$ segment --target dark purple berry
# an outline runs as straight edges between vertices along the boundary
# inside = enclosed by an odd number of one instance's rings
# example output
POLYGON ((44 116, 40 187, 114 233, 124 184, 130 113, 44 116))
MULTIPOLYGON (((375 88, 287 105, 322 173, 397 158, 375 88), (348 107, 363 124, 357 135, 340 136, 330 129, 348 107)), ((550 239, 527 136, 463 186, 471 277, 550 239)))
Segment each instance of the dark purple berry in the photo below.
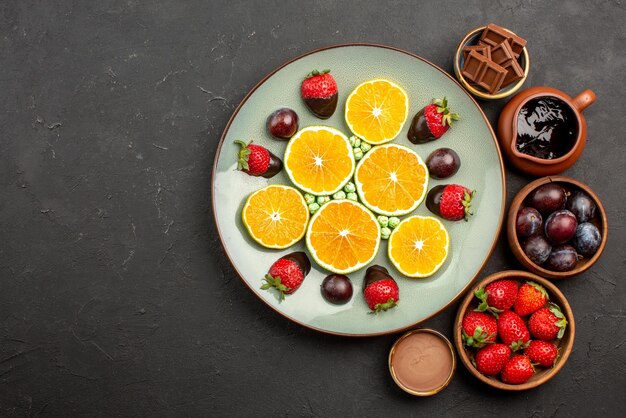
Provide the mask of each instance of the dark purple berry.
POLYGON ((541 215, 537 210, 531 207, 524 207, 519 210, 517 214, 516 221, 516 230, 518 237, 525 238, 529 237, 538 233, 541 229, 543 222, 541 215))
POLYGON ((565 190, 559 185, 555 183, 549 183, 541 186, 534 190, 530 195, 528 199, 528 204, 538 210, 544 216, 565 207, 567 196, 565 190))
POLYGON ((579 224, 576 230, 576 233, 572 241, 572 244, 579 254, 589 257, 596 253, 602 241, 602 237, 600 232, 596 226, 587 222, 579 224))
POLYGON ((269 133, 275 138, 281 140, 288 140, 298 131, 298 116, 294 110, 287 108, 282 108, 273 112, 267 119, 267 128, 269 133))
POLYGON ((435 179, 444 179, 452 176, 459 170, 461 163, 459 156, 455 151, 449 148, 441 148, 432 152, 428 157, 426 161, 430 176, 435 179))
POLYGON ((548 239, 554 244, 563 244, 565 243, 574 237, 578 223, 574 214, 567 210, 560 210, 551 214, 547 219, 545 223, 545 233, 548 239))
POLYGON ((522 248, 524 252, 529 258, 532 262, 538 265, 542 265, 548 258, 552 250, 552 246, 542 235, 536 235, 529 238, 522 244, 522 248))
POLYGON ((346 303, 351 299, 353 292, 353 288, 350 280, 347 276, 338 274, 333 274, 326 277, 321 284, 321 290, 322 294, 327 301, 334 304, 341 305, 346 303))
POLYGON ((553 249, 545 263, 544 267, 552 271, 561 272, 570 271, 574 269, 578 260, 578 256, 576 251, 571 245, 561 245, 553 249))
POLYGON ((578 222, 581 223, 587 222, 595 216, 596 207, 595 203, 591 197, 585 193, 581 191, 575 191, 570 197, 567 202, 567 209, 571 211, 576 217, 578 222))

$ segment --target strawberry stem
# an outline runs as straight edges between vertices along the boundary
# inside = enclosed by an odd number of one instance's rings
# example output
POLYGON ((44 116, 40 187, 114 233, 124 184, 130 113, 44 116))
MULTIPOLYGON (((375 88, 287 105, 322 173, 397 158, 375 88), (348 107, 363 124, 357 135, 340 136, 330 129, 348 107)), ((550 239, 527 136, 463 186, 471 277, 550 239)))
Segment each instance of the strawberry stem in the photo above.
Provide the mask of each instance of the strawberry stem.
POLYGON ((280 295, 279 301, 280 299, 281 303, 285 298, 285 293, 290 290, 288 287, 281 283, 281 278, 279 276, 274 277, 267 273, 264 278, 265 282, 261 287, 262 290, 268 290, 274 288, 279 291, 280 295))
POLYGON ((240 170, 245 171, 249 169, 248 160, 251 153, 250 149, 247 147, 253 142, 251 141, 247 144, 241 140, 236 140, 233 142, 241 147, 238 154, 237 169, 240 170))

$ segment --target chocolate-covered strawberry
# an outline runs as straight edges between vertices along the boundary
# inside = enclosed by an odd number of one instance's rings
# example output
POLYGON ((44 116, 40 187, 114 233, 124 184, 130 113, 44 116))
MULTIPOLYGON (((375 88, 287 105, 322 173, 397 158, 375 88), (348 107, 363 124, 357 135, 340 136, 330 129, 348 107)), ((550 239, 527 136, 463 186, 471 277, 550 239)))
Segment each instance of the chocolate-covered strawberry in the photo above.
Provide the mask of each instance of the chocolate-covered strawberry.
POLYGON ((439 185, 432 188, 428 193, 426 200, 426 206, 431 212, 447 220, 456 221, 463 219, 468 220, 469 216, 473 214, 470 209, 471 205, 471 200, 476 192, 464 186, 456 184, 450 184, 448 185, 439 185))
POLYGON ((306 76, 305 80, 301 83, 301 96, 308 108, 318 117, 322 119, 327 119, 332 116, 337 106, 338 98, 338 91, 337 84, 329 69, 321 71, 314 70, 306 76))
POLYGON ((242 171, 252 176, 261 176, 266 178, 270 178, 280 172, 283 166, 283 162, 279 158, 264 147, 259 145, 252 144, 252 140, 249 144, 239 140, 234 141, 234 143, 240 146, 238 156, 237 169, 242 171))
POLYGON ((291 294, 299 288, 304 279, 311 269, 311 265, 307 255, 303 252, 293 252, 282 257, 272 264, 268 272, 264 278, 265 283, 260 288, 266 290, 274 288, 280 293, 280 300, 285 300, 285 294, 291 294))
POLYGON ((429 142, 440 138, 452 125, 452 121, 459 120, 460 116, 456 113, 452 113, 448 107, 447 99, 445 97, 442 99, 433 99, 432 103, 426 106, 415 115, 412 121, 407 135, 409 140, 415 144, 419 144, 429 142))
POLYGON ((373 265, 366 270, 363 291, 366 302, 374 314, 382 311, 386 311, 396 306, 399 301, 399 289, 395 280, 391 277, 386 268, 378 265, 373 265))

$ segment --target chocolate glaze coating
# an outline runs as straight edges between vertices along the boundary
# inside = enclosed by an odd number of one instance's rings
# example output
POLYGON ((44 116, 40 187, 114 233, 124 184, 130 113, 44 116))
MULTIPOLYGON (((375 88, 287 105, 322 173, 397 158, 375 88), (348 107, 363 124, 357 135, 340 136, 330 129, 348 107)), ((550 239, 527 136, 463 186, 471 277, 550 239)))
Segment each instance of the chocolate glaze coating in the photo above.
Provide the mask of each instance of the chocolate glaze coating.
POLYGON ((322 119, 327 119, 331 117, 335 111, 337 106, 338 100, 338 94, 336 93, 328 98, 309 98, 303 99, 308 108, 318 117, 322 119))
POLYGON ((436 215, 440 216, 439 204, 440 204, 442 194, 444 189, 445 189, 446 185, 437 185, 430 190, 427 195, 426 200, 426 205, 429 210, 436 215))
POLYGON ((372 265, 366 270, 365 275, 364 282, 363 291, 369 286, 374 283, 383 280, 391 280, 395 281, 391 276, 386 268, 382 266, 378 265, 372 265))
POLYGON ((432 133, 429 128, 425 117, 423 109, 415 115, 411 123, 408 131, 407 136, 410 142, 414 144, 420 144, 429 142, 437 139, 432 133))
POLYGON ((293 252, 280 258, 294 262, 299 268, 302 272, 305 278, 311 270, 311 264, 309 259, 307 255, 303 252, 293 252))
POLYGON ((267 170, 263 175, 262 173, 262 177, 266 178, 270 178, 274 176, 279 173, 282 169, 283 168, 283 164, 279 157, 268 151, 268 152, 270 156, 270 162, 267 170))

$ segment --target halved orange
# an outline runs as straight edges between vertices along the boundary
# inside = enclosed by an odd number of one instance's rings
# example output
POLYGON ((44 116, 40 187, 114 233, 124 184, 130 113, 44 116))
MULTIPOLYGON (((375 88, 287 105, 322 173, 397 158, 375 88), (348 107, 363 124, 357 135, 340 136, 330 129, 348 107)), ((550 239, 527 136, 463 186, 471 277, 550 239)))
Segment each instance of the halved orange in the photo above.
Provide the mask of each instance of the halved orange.
POLYGON ((355 161, 352 148, 347 137, 339 131, 333 128, 325 126, 309 126, 296 133, 289 141, 284 156, 285 169, 292 182, 300 189, 315 195, 328 195, 339 191, 352 177, 355 167, 355 161))
POLYGON ((362 203, 374 212, 389 216, 399 216, 409 213, 418 207, 425 197, 428 186, 428 169, 419 155, 407 147, 395 144, 386 144, 373 147, 358 164, 355 174, 355 180, 357 191, 362 203))
POLYGON ((380 227, 374 215, 367 209, 359 203, 349 200, 333 200, 322 206, 312 217, 306 235, 306 243, 310 253, 316 262, 322 267, 334 273, 345 274, 355 271, 367 265, 375 256, 379 248, 381 237, 380 227))
POLYGON ((309 218, 309 211, 302 194, 293 187, 281 185, 270 185, 256 191, 249 196, 242 211, 242 220, 252 238, 264 247, 282 249, 289 247, 298 241, 304 236, 309 218))
POLYGON ((430 276, 439 270, 447 258, 449 246, 449 235, 443 223, 434 217, 416 216, 405 218, 393 231, 389 239, 388 248, 388 256, 397 269, 405 276, 421 278, 430 276))
POLYGON ((409 106, 408 95, 400 86, 386 79, 373 79, 362 83, 355 88, 347 99, 345 109, 345 119, 351 131, 357 136, 372 144, 381 144, 393 140, 401 131, 407 119, 409 106))

